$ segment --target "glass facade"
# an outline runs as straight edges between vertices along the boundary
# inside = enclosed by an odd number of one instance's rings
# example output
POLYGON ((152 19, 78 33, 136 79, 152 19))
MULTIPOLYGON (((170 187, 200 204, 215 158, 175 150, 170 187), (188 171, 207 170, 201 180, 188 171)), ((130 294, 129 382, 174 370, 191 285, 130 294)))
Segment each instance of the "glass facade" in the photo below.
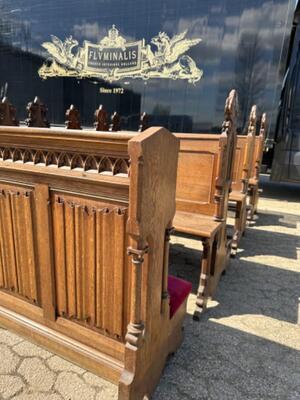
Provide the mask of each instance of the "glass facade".
POLYGON ((63 124, 65 111, 72 103, 79 109, 84 126, 92 126, 94 110, 102 103, 109 113, 116 111, 122 116, 122 128, 136 130, 140 113, 145 111, 150 116, 150 124, 163 125, 176 132, 217 132, 222 122, 225 96, 232 87, 238 89, 240 106, 239 127, 242 131, 252 104, 256 102, 261 112, 265 111, 275 120, 289 39, 295 0, 76 0, 0 0, 0 88, 2 96, 5 92, 17 109, 20 121, 25 118, 25 105, 37 95, 46 103, 49 109, 49 119, 52 124, 63 124))

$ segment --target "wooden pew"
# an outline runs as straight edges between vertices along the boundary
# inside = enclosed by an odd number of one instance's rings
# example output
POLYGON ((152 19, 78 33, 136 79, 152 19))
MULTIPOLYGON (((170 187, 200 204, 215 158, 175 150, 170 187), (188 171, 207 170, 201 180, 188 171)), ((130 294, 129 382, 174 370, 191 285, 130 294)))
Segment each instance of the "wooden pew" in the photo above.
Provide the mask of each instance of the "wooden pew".
POLYGON ((225 118, 220 135, 208 134, 175 134, 180 141, 180 148, 178 166, 176 196, 176 213, 174 221, 174 226, 176 231, 198 236, 203 243, 203 253, 201 263, 199 284, 194 315, 194 319, 198 320, 201 314, 205 310, 208 297, 213 295, 221 275, 225 269, 228 262, 231 249, 230 243, 227 238, 226 223, 229 193, 232 177, 233 161, 236 143, 236 131, 235 124, 237 101, 237 94, 233 89, 227 98, 225 108, 225 118))
POLYGON ((232 190, 229 196, 229 200, 234 203, 235 219, 231 255, 235 256, 237 251, 238 245, 241 238, 245 231, 247 218, 247 197, 249 180, 251 175, 251 170, 253 162, 257 119, 257 107, 254 105, 251 110, 249 118, 248 129, 247 135, 237 135, 237 143, 234 160, 233 176, 232 185, 231 184, 232 190))
POLYGON ((176 172, 179 141, 164 128, 150 128, 139 134, 127 132, 113 133, 71 129, 0 126, 0 324, 25 336, 56 353, 119 385, 119 399, 140 399, 150 396, 158 382, 168 354, 175 352, 182 340, 182 325, 186 310, 186 300, 192 285, 182 280, 168 276, 169 231, 175 211, 176 172))
POLYGON ((262 116, 260 128, 259 135, 255 137, 255 147, 254 156, 252 164, 248 190, 249 206, 247 217, 248 220, 251 221, 254 219, 254 215, 257 211, 257 207, 259 198, 259 177, 262 161, 263 156, 264 144, 267 128, 267 116, 265 112, 262 116))

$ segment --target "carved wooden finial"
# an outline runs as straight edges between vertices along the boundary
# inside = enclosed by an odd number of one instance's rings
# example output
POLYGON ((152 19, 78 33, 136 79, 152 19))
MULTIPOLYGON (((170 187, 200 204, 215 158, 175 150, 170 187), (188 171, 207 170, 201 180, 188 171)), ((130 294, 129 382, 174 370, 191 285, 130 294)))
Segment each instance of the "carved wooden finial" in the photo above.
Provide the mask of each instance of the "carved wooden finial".
POLYGON ((255 105, 253 105, 250 112, 249 118, 248 131, 248 135, 252 136, 253 135, 255 136, 257 120, 257 106, 255 105))
POLYGON ((147 129, 148 127, 149 120, 148 115, 144 112, 143 112, 140 117, 140 123, 139 125, 138 132, 141 132, 147 129))
POLYGON ((235 89, 231 90, 226 100, 225 104, 225 108, 224 112, 225 116, 225 119, 233 121, 236 117, 238 112, 238 98, 237 93, 235 89))
POLYGON ((66 129, 83 129, 81 128, 80 119, 80 114, 73 104, 72 104, 65 114, 66 118, 65 125, 66 129))
POLYGON ((15 107, 11 104, 10 103, 7 97, 5 95, 2 100, 0 104, 0 125, 9 126, 16 126, 20 125, 16 117, 16 111, 15 107))
POLYGON ((27 109, 28 113, 28 117, 25 121, 28 126, 31 127, 50 127, 50 124, 47 119, 46 115, 48 110, 46 106, 42 103, 38 97, 35 97, 34 101, 33 102, 29 102, 26 109, 27 109))
POLYGON ((115 131, 119 131, 120 129, 120 117, 118 113, 116 112, 115 111, 111 117, 111 123, 109 127, 109 131, 111 132, 115 131))
POLYGON ((101 104, 97 110, 96 110, 94 115, 95 117, 95 121, 94 125, 96 130, 99 131, 108 131, 108 114, 105 110, 101 104))
POLYGON ((263 113, 261 119, 260 131, 259 135, 264 138, 265 138, 265 136, 267 128, 267 114, 265 113, 263 113))

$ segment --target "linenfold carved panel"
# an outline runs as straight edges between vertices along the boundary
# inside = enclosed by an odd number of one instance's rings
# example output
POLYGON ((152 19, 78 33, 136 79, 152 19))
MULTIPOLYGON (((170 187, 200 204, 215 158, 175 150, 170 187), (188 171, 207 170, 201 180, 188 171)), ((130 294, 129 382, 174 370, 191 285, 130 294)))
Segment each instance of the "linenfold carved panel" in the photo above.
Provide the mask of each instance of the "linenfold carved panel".
POLYGON ((104 175, 113 175, 128 176, 129 170, 129 160, 124 158, 119 158, 103 156, 95 156, 75 153, 55 152, 38 150, 11 148, 0 147, 0 161, 9 161, 15 163, 20 163, 39 166, 50 167, 56 167, 72 171, 83 171, 92 173, 96 173, 104 175))
POLYGON ((34 242, 33 221, 33 190, 14 187, 10 188, 4 188, 0 186, 0 288, 8 290, 23 297, 30 302, 38 304, 37 279, 34 242))
POLYGON ((127 208, 107 204, 98 201, 83 199, 69 195, 62 195, 55 193, 51 199, 55 264, 55 280, 57 311, 58 315, 83 324, 88 327, 98 329, 102 332, 117 339, 124 337, 124 289, 123 285, 126 259, 125 231, 127 218, 127 208))

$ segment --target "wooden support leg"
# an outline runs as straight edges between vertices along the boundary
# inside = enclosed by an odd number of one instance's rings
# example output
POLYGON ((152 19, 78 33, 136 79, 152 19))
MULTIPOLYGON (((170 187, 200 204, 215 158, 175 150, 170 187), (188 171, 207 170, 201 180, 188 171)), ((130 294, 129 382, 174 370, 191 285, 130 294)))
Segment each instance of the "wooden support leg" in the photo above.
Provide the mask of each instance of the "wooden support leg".
POLYGON ((208 285, 211 272, 212 256, 212 249, 213 239, 202 239, 203 247, 203 253, 201 265, 201 269, 199 285, 197 293, 196 306, 193 317, 193 319, 199 321, 201 314, 206 310, 207 302, 209 295, 208 291, 209 287, 208 285))
POLYGON ((253 221, 255 213, 257 212, 257 208, 259 195, 259 190, 258 185, 256 185, 250 187, 249 196, 249 207, 250 205, 247 215, 247 220, 249 221, 253 221))
POLYGON ((234 257, 236 255, 239 242, 244 233, 246 228, 247 212, 247 206, 245 201, 237 201, 236 204, 235 221, 234 232, 232 241, 231 256, 234 257))

